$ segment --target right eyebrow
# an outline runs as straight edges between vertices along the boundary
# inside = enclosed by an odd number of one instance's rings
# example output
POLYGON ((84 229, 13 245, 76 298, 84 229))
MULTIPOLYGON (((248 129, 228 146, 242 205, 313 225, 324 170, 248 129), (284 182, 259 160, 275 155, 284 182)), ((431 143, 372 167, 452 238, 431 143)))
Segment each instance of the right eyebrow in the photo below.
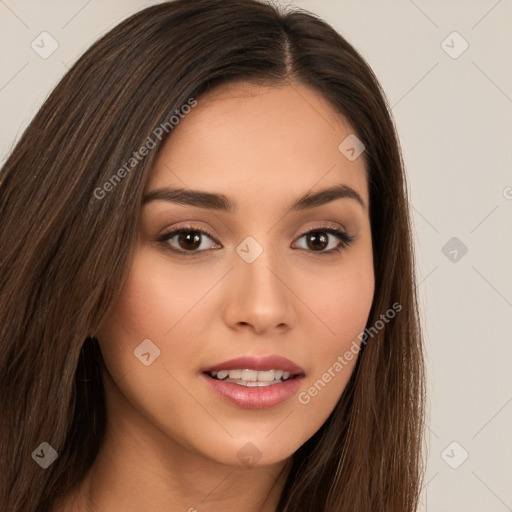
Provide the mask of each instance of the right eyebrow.
POLYGON ((237 209, 237 205, 224 195, 202 191, 194 190, 190 190, 179 188, 160 188, 151 191, 144 196, 143 200, 143 204, 158 200, 209 209, 225 211, 229 213, 234 213, 237 209))

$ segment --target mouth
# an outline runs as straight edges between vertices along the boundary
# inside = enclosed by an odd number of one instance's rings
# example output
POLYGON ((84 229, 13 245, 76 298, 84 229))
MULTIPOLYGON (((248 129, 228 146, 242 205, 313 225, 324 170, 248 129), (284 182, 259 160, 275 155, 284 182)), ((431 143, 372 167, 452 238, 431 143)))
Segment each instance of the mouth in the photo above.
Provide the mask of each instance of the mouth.
POLYGON ((299 366, 288 359, 280 356, 272 355, 268 356, 245 356, 227 361, 205 368, 201 372, 210 390, 218 397, 237 407, 256 409, 266 409, 271 408, 287 400, 297 393, 305 376, 305 371, 299 366))

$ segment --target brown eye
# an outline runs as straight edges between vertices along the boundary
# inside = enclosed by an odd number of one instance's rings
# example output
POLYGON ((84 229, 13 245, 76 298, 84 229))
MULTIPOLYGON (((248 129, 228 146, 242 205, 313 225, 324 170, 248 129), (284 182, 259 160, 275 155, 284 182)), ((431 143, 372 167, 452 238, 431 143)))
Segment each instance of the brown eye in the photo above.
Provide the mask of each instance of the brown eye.
POLYGON ((164 244, 165 248, 177 253, 185 254, 187 253, 194 254, 203 252, 206 250, 220 247, 207 232, 199 229, 189 228, 180 228, 164 234, 156 240, 164 244))
POLYGON ((201 241, 201 233, 194 231, 190 231, 186 232, 183 232, 178 235, 178 242, 183 249, 189 250, 193 250, 197 249, 200 245, 201 241))
POLYGON ((306 243, 310 249, 315 250, 313 251, 322 250, 327 247, 329 240, 325 233, 321 232, 311 232, 306 235, 306 243))
POLYGON ((298 240, 305 239, 305 247, 299 245, 299 248, 322 254, 328 254, 341 251, 341 249, 348 247, 355 241, 355 237, 349 235, 341 229, 334 227, 321 227, 309 231, 303 234, 298 240))

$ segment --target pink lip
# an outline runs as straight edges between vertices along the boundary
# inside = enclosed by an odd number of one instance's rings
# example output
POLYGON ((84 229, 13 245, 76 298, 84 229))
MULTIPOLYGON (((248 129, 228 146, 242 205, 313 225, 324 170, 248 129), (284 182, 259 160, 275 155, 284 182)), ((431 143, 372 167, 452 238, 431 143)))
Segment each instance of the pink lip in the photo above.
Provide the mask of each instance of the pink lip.
POLYGON ((298 392, 305 373, 302 368, 288 359, 275 355, 267 356, 244 356, 213 365, 202 370, 202 376, 213 391, 228 403, 244 408, 257 409, 264 409, 273 407, 283 402, 298 392), (276 369, 289 372, 296 377, 277 384, 258 387, 251 387, 215 379, 209 376, 208 372, 232 369, 250 369, 260 371, 276 369))
POLYGON ((229 403, 242 408, 255 409, 265 409, 273 407, 283 402, 296 394, 304 377, 303 375, 294 378, 277 384, 261 387, 249 387, 237 384, 214 379, 205 373, 202 376, 213 391, 229 403))
POLYGON ((290 360, 280 356, 274 355, 270 355, 268 356, 244 356, 213 365, 202 370, 203 373, 215 371, 237 369, 251 369, 259 371, 269 370, 273 369, 287 371, 295 375, 300 375, 305 373, 302 368, 290 360))

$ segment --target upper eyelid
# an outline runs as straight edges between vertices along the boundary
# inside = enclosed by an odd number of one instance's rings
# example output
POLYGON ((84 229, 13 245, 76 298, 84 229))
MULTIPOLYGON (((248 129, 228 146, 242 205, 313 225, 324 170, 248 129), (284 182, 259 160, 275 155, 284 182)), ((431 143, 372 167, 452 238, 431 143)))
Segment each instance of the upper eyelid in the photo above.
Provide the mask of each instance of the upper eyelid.
MULTIPOLYGON (((215 236, 210 233, 207 229, 198 226, 190 225, 179 226, 168 230, 163 233, 159 238, 165 237, 171 234, 176 234, 182 231, 196 231, 206 235, 214 240, 219 243, 215 236)), ((323 222, 325 223, 319 226, 311 227, 301 231, 297 236, 301 237, 308 233, 316 231, 325 230, 329 230, 340 231, 348 235, 349 235, 348 231, 343 226, 339 226, 329 222, 323 222)))

